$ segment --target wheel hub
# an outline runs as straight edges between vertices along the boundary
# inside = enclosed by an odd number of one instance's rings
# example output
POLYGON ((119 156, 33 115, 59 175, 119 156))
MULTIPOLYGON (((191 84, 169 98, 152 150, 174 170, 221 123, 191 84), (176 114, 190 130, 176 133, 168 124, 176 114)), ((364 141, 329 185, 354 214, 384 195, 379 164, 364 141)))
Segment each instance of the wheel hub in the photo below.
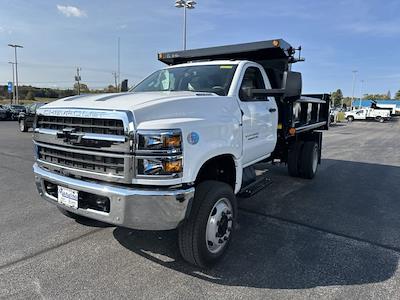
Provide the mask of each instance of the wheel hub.
POLYGON ((209 216, 206 229, 206 244, 209 251, 213 253, 217 253, 223 249, 229 239, 231 232, 233 224, 233 220, 232 207, 230 202, 227 198, 222 198, 216 202, 209 216))

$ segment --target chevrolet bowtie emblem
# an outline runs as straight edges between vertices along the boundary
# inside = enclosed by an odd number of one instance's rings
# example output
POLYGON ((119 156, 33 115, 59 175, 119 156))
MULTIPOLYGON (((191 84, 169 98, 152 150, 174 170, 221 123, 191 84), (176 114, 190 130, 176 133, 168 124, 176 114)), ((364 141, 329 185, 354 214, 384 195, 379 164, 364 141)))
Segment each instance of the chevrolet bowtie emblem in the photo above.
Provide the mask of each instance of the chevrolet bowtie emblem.
POLYGON ((76 128, 72 128, 68 127, 62 130, 62 132, 57 132, 57 138, 62 138, 64 142, 71 144, 77 144, 81 143, 82 138, 85 134, 80 132, 76 132, 76 128))

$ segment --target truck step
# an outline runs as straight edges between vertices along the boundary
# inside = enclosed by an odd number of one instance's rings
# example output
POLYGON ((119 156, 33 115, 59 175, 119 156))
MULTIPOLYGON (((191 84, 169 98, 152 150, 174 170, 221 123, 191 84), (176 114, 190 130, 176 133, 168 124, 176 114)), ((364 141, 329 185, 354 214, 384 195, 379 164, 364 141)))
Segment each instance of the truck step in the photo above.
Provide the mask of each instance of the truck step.
POLYGON ((262 190, 268 186, 272 183, 272 180, 264 174, 251 183, 247 186, 242 188, 238 194, 238 197, 243 198, 248 198, 254 195, 262 190))

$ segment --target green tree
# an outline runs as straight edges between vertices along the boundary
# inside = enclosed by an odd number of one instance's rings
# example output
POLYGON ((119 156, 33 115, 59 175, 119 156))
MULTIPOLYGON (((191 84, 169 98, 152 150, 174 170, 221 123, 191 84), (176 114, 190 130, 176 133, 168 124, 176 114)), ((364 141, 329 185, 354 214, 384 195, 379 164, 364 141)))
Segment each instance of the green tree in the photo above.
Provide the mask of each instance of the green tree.
POLYGON ((341 90, 342 89, 338 89, 336 92, 332 92, 331 94, 331 98, 334 106, 341 106, 343 98, 343 94, 341 90))
POLYGON ((400 90, 398 90, 395 95, 395 99, 398 100, 400 100, 400 90))
MULTIPOLYGON (((83 83, 80 83, 80 92, 83 93, 89 93, 89 89, 87 85, 83 83)), ((78 83, 75 83, 74 86, 74 88, 77 92, 78 90, 78 83)))
POLYGON ((25 100, 35 100, 34 93, 32 91, 28 91, 25 97, 25 100))
POLYGON ((113 93, 117 92, 117 90, 115 86, 111 85, 108 86, 108 87, 103 90, 107 93, 113 93))
POLYGON ((351 97, 344 97, 343 99, 343 103, 345 107, 351 107, 352 99, 351 97))
POLYGON ((390 98, 388 94, 365 94, 363 97, 363 99, 370 100, 389 100, 390 98))

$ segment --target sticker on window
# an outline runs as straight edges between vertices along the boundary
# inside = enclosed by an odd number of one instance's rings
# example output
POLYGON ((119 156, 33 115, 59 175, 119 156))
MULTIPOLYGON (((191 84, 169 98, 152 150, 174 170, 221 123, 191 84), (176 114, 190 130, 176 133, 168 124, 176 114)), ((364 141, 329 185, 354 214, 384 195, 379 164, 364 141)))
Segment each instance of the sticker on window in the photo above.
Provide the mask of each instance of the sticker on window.
POLYGON ((220 69, 231 69, 234 67, 231 65, 222 65, 221 64, 220 69))

